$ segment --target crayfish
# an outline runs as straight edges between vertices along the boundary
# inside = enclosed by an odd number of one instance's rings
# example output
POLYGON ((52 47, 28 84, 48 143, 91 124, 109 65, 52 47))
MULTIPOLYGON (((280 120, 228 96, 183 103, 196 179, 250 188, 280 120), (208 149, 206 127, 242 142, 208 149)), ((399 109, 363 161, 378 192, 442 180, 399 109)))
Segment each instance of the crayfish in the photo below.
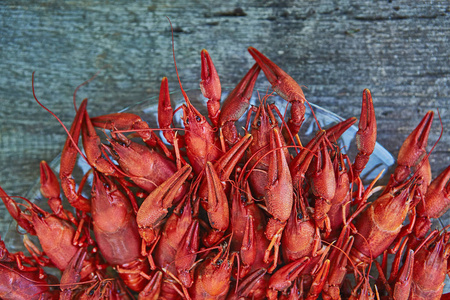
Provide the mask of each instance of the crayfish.
POLYGON ((207 115, 191 101, 179 82, 184 103, 176 109, 172 108, 167 77, 162 78, 158 106, 159 128, 151 128, 141 116, 128 112, 92 117, 88 114, 88 101, 84 100, 78 108, 61 155, 59 180, 47 163, 41 162, 41 195, 48 199, 51 211, 46 211, 27 199, 23 205, 0 188, 0 196, 9 212, 26 234, 24 242, 30 254, 8 252, 4 243, 0 243, 0 298, 5 299, 88 299, 267 299, 439 299, 443 291, 450 249, 448 226, 441 231, 431 231, 431 219, 441 217, 450 206, 450 166, 433 180, 426 147, 434 113, 428 112, 400 149, 397 166, 386 185, 379 185, 380 174, 369 183, 365 178, 366 167, 376 146, 377 131, 373 97, 367 88, 362 92, 362 108, 355 140, 358 153, 351 156, 339 143, 339 139, 358 119, 350 118, 328 127, 311 121, 317 131, 309 140, 301 135, 306 122, 306 98, 300 84, 256 48, 248 47, 249 52, 256 62, 221 104, 220 80, 209 51, 201 50, 201 92, 206 100, 207 115), (272 92, 252 103, 253 90, 261 69, 273 89, 289 105, 287 121, 272 92), (89 165, 82 178, 72 175, 78 158, 89 165), (44 266, 58 269, 62 274, 61 281, 46 273, 44 266), (173 118, 178 112, 183 124, 175 124, 173 118), (27 236, 37 236, 41 249, 27 236), (371 270, 378 270, 378 275, 369 275, 371 270), (92 190, 86 193, 86 182, 92 190))

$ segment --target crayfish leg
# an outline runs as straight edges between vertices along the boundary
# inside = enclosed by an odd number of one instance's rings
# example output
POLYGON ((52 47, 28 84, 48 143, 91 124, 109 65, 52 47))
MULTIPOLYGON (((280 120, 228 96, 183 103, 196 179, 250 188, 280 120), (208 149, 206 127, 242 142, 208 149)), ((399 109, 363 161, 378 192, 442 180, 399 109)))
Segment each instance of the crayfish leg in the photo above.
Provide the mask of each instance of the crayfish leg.
MULTIPOLYGON (((268 268, 268 273, 274 272, 272 271, 276 269, 278 263, 279 255, 279 246, 280 248, 282 234, 285 226, 281 225, 282 227, 277 230, 275 234, 271 237, 269 246, 268 247, 265 251, 264 260, 265 263, 269 263, 272 259, 273 263, 272 266, 268 268), (272 258, 270 256, 271 250, 274 249, 274 254, 272 258)), ((268 229, 271 222, 278 222, 277 220, 271 219, 270 218, 268 225, 267 224, 268 229)))

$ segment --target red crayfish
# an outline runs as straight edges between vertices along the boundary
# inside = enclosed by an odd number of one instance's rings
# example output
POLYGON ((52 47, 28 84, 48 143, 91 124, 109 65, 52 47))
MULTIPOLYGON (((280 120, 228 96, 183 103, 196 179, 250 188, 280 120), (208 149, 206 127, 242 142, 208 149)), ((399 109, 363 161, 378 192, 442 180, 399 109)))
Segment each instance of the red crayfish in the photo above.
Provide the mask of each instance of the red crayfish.
POLYGON ((398 165, 386 186, 376 185, 381 174, 370 182, 363 181, 366 166, 375 147, 377 132, 373 100, 369 90, 363 90, 361 115, 356 136, 357 155, 348 155, 338 142, 341 135, 358 120, 353 117, 325 129, 317 123, 318 132, 308 141, 301 135, 307 101, 300 85, 277 65, 255 48, 248 47, 255 63, 221 105, 221 84, 209 52, 201 50, 201 91, 206 100, 207 114, 203 116, 180 85, 185 104, 172 109, 167 77, 162 78, 158 110, 159 128, 152 128, 138 115, 131 113, 116 113, 93 117, 89 117, 86 99, 79 106, 61 156, 59 180, 45 161, 41 165, 41 194, 49 200, 50 213, 29 200, 22 205, 0 188, 0 196, 9 212, 27 234, 24 242, 31 255, 8 252, 4 244, 0 244, 0 298, 5 299, 93 299, 293 299, 439 299, 443 291, 450 246, 448 232, 431 231, 431 218, 440 218, 450 206, 450 167, 432 181, 426 146, 434 114, 430 111, 406 140, 399 154, 398 165), (252 103, 253 90, 261 69, 276 93, 289 103, 289 118, 285 121, 281 106, 271 102, 273 95, 266 95, 256 103, 252 103), (72 175, 77 159, 85 160, 89 167, 82 179, 72 175), (45 273, 43 266, 57 268, 63 273, 60 281, 45 273), (179 110, 182 114, 183 131, 172 119, 179 110), (42 251, 27 236, 36 235, 42 251), (372 267, 378 271, 378 280, 369 275, 372 267), (245 125, 242 133, 237 129, 239 120, 245 125), (90 194, 83 189, 87 182, 91 185, 90 194), (391 260, 390 277, 387 270, 391 260))

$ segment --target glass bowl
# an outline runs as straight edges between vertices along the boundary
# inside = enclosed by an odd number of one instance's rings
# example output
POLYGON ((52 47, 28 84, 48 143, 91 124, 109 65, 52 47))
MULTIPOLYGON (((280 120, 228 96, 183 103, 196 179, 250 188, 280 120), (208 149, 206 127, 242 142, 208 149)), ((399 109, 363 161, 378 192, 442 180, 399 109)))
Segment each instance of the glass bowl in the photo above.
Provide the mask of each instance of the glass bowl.
MULTIPOLYGON (((390 173, 389 171, 394 167, 395 160, 387 150, 377 143, 374 151, 370 158, 369 162, 364 170, 360 175, 366 185, 377 176, 381 171, 385 170, 384 175, 390 173)), ((157 117, 158 97, 154 97, 141 101, 118 112, 127 112, 136 114, 149 124, 150 128, 158 128, 157 117)), ((25 251, 22 240, 24 232, 21 230, 17 231, 16 223, 13 219, 8 229, 2 236, 10 252, 21 251, 25 251)), ((358 151, 355 144, 355 136, 358 129, 354 124, 345 132, 338 141, 341 149, 353 160, 358 151)), ((316 122, 309 108, 307 106, 305 116, 305 120, 300 130, 299 135, 303 144, 305 144, 314 136, 318 129, 316 122)), ((325 109, 313 104, 311 104, 318 122, 322 128, 327 128, 343 120, 343 118, 325 109)), ((206 102, 207 100, 201 93, 200 89, 187 90, 186 92, 193 105, 205 116, 207 116, 206 102)), ((39 178, 32 187, 26 197, 44 209, 50 211, 46 200, 41 196, 39 188, 40 187, 39 178)), ((79 182, 80 178, 91 168, 83 159, 79 158, 72 176, 79 182)), ((283 114, 288 103, 280 97, 275 94, 267 99, 267 103, 275 103, 281 112, 283 114)), ((180 105, 185 102, 181 92, 174 92, 170 94, 171 102, 180 105)), ((261 92, 255 91, 250 101, 251 105, 259 105, 259 97, 265 95, 265 92, 261 92)), ((180 110, 174 117, 174 127, 183 128, 181 117, 182 113, 180 110)), ((60 155, 49 164, 52 169, 57 173, 59 172, 60 155)), ((90 197, 90 191, 92 180, 92 175, 88 180, 83 191, 84 196, 90 197)), ((245 126, 246 117, 244 116, 236 123, 236 128, 241 128, 245 126)), ((67 201, 62 200, 66 209, 71 209, 67 201)), ((222 92, 222 101, 226 98, 229 92, 222 92)), ((388 176, 384 176, 380 184, 387 181, 388 176)), ((104 134, 99 133, 105 142, 104 134)), ((165 141, 163 135, 159 132, 161 138, 165 141)))

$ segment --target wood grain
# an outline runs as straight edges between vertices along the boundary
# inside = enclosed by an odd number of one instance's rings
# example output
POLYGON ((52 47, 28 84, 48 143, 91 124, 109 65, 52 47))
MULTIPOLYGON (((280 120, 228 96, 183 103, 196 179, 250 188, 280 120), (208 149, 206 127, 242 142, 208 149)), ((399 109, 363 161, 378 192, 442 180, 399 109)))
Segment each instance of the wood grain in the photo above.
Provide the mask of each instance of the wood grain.
MULTIPOLYGON (((237 1, 217 5, 211 1, 192 1, 186 6, 183 1, 159 1, 140 1, 133 4, 101 4, 95 1, 3 1, 0 5, 0 102, 0 184, 10 195, 24 195, 39 176, 38 164, 42 160, 50 161, 61 151, 66 135, 58 122, 34 102, 31 87, 31 75, 34 70, 36 96, 68 126, 74 116, 72 98, 75 87, 102 69, 95 80, 80 89, 77 95, 78 104, 83 98, 89 98, 89 109, 91 116, 113 112, 139 101, 157 95, 161 78, 167 75, 171 90, 178 90, 172 57, 170 28, 166 15, 173 21, 176 57, 182 83, 185 88, 198 88, 200 73, 200 50, 205 47, 211 54, 225 89, 233 87, 254 62, 245 48, 252 46, 263 52, 304 86, 307 99, 344 117, 359 116, 362 89, 370 88, 374 99, 378 125, 378 141, 395 155, 404 139, 428 110, 440 111, 444 132, 430 160, 434 176, 450 164, 450 116, 450 66, 449 61, 450 1, 433 1, 414 4, 410 1, 360 1, 359 5, 350 1, 247 1, 244 5, 237 1)), ((435 120, 429 142, 437 141, 441 128, 435 120)), ((6 226, 5 211, 0 208, 0 230, 6 226)), ((258 88, 267 89, 268 83, 261 77, 258 81, 258 88)))

